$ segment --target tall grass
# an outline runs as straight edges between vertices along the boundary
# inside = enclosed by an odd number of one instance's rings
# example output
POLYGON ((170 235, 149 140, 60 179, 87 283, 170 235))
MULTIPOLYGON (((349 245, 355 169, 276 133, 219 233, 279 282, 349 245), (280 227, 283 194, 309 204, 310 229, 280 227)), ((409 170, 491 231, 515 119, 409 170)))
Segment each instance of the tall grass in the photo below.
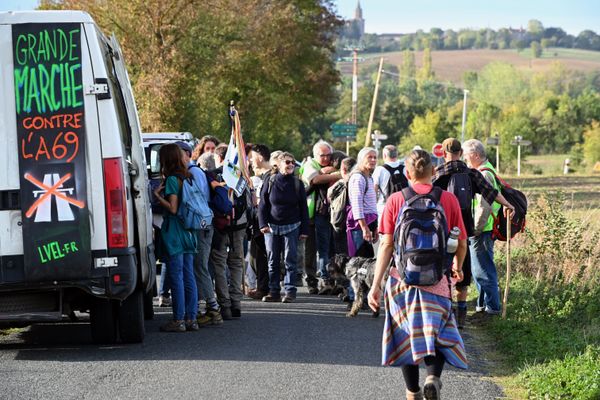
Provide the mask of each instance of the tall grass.
MULTIPOLYGON (((508 319, 498 320, 490 324, 490 330, 507 362, 518 374, 518 381, 527 391, 527 399, 600 399, 600 228, 586 219, 574 218, 564 205, 567 199, 561 192, 541 194, 530 208, 527 231, 516 241, 512 255, 515 274, 512 281, 508 305, 508 319)), ((499 247, 497 251, 498 265, 504 265, 504 253, 499 247)))

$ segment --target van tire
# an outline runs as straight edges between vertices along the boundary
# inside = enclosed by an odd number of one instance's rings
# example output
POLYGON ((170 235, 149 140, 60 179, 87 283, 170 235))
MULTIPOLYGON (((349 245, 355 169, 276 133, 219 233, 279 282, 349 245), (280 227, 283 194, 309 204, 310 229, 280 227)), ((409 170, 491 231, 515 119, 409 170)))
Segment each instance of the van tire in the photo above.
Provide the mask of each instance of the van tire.
POLYGON ((157 285, 154 285, 153 289, 152 289, 148 292, 143 294, 144 306, 144 320, 154 320, 153 294, 155 290, 154 287, 157 285))
POLYGON ((143 341, 145 334, 144 315, 144 300, 143 291, 138 288, 128 297, 122 302, 119 311, 119 330, 121 341, 124 343, 139 343, 143 341))
POLYGON ((114 304, 110 300, 97 298, 93 302, 90 308, 90 318, 92 339, 94 343, 101 344, 112 344, 117 342, 117 321, 114 304))

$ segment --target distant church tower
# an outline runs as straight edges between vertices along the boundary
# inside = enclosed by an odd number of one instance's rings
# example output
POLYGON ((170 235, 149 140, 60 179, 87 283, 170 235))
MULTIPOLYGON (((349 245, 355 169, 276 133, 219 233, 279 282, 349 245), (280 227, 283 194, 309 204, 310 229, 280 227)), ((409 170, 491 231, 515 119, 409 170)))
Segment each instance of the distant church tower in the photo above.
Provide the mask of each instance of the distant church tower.
POLYGON ((357 5, 355 11, 354 22, 359 32, 361 38, 364 35, 365 31, 365 21, 363 17, 363 12, 360 4, 360 0, 358 0, 357 5))
POLYGON ((349 39, 359 42, 365 33, 365 21, 363 17, 363 13, 362 9, 360 5, 360 1, 357 1, 357 5, 355 11, 354 18, 347 20, 346 19, 344 36, 349 39))

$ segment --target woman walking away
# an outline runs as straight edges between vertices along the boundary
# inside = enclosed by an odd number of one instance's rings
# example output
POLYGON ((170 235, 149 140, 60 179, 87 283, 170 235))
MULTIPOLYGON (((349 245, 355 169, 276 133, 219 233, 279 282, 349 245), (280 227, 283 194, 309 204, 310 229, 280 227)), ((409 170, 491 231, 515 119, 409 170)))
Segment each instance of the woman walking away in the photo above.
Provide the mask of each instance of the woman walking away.
POLYGON ((432 185, 433 166, 429 154, 422 150, 413 150, 405 160, 410 187, 391 195, 384 209, 380 231, 382 237, 377 260, 374 282, 368 297, 370 307, 374 310, 379 310, 381 291, 381 282, 394 254, 396 267, 391 267, 385 289, 385 322, 382 347, 382 365, 401 366, 406 386, 406 399, 440 399, 441 375, 445 361, 462 370, 467 368, 464 346, 451 310, 450 274, 458 281, 462 280, 462 267, 467 247, 465 230, 458 201, 454 195, 432 185), (427 376, 422 390, 419 385, 419 365, 422 361, 426 364, 427 376), (460 230, 457 244, 455 237, 449 233, 455 227, 460 230))
POLYGON ((198 330, 197 318, 198 304, 198 296, 193 267, 193 260, 196 249, 195 235, 184 228, 182 221, 178 218, 177 213, 181 200, 183 180, 189 178, 190 174, 183 158, 182 152, 177 144, 167 144, 160 148, 159 157, 161 165, 161 172, 165 180, 154 192, 160 204, 164 209, 164 216, 161 231, 161 237, 164 249, 168 256, 167 273, 172 292, 173 320, 162 326, 160 330, 166 332, 181 332, 198 330), (164 198, 160 193, 164 190, 164 198))
POLYGON ((268 176, 263 183, 261 190, 258 215, 260 231, 264 234, 268 260, 269 284, 269 294, 263 297, 263 302, 270 302, 281 301, 285 303, 292 302, 296 297, 296 289, 295 282, 297 266, 298 240, 307 238, 309 225, 305 188, 294 174, 295 162, 294 156, 286 151, 278 156, 277 171, 268 176), (280 289, 280 263, 282 249, 284 253, 286 274, 284 280, 285 290, 285 296, 281 298, 280 289))

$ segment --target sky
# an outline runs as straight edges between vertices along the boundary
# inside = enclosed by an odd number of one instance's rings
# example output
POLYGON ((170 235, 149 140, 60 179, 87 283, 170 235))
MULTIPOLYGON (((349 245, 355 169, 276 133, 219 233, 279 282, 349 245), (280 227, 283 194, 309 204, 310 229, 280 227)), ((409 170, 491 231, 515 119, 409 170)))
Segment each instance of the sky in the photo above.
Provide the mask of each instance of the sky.
MULTIPOLYGON (((420 29, 427 32, 433 27, 444 29, 477 28, 491 28, 495 30, 505 27, 526 28, 529 20, 534 19, 541 21, 544 27, 560 27, 568 33, 575 35, 588 28, 600 34, 600 0, 427 0, 360 0, 365 22, 365 32, 370 33, 410 33, 420 29)), ((339 15, 346 19, 353 18, 357 0, 334 0, 339 15)))
MULTIPOLYGON (((433 26, 443 29, 478 28, 491 28, 495 30, 503 27, 526 28, 530 19, 540 20, 545 27, 559 27, 571 34, 576 35, 583 30, 590 29, 600 34, 600 0, 361 0, 367 33, 409 33, 421 29, 428 32, 433 26)), ((39 0, 0 0, 0 11, 13 10, 31 10, 37 6, 39 0)), ((357 0, 334 0, 338 15, 346 19, 353 18, 357 0)))

